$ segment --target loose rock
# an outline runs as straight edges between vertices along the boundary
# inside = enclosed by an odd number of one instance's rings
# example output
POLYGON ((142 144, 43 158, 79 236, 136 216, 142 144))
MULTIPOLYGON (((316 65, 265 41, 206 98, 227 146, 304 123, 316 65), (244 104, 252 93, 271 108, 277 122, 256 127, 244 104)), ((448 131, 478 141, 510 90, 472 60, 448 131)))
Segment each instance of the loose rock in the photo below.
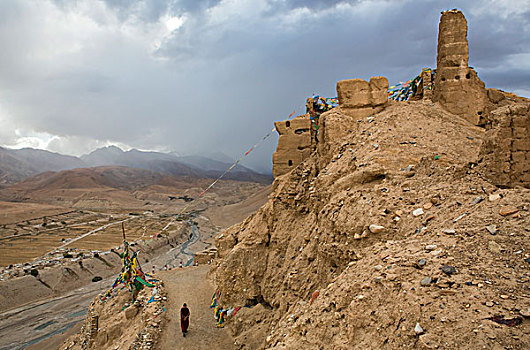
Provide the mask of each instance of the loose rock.
POLYGON ((432 278, 430 277, 426 277, 422 279, 420 283, 421 286, 429 286, 432 282, 432 278))
POLYGON ((416 217, 424 214, 424 212, 422 208, 417 208, 419 209, 415 209, 412 214, 416 217))
POLYGON ((441 267, 441 269, 444 273, 448 275, 452 275, 452 274, 456 273, 456 268, 450 265, 445 265, 441 267))
POLYGON ((499 210, 499 214, 502 216, 506 216, 514 214, 518 212, 518 209, 512 206, 504 206, 499 210))
POLYGON ((416 323, 416 325, 414 329, 414 332, 418 335, 423 333, 424 331, 422 327, 421 327, 419 323, 416 323))
POLYGON ((528 307, 525 309, 520 310, 520 314, 525 317, 528 318, 530 317, 530 307, 528 307))
POLYGON ((498 232, 497 231, 496 225, 490 225, 486 226, 487 231, 491 234, 494 235, 498 232))
POLYGON ((425 245, 425 250, 430 251, 434 250, 438 247, 437 246, 436 244, 430 244, 426 246, 425 245))
POLYGON ((370 232, 374 233, 374 234, 382 232, 384 229, 384 227, 382 226, 377 225, 373 224, 369 226, 369 228, 370 232))
POLYGON ((501 198, 501 195, 499 194, 490 194, 488 198, 490 200, 488 201, 493 201, 497 200, 501 198))
POLYGON ((484 199, 484 197, 482 196, 478 196, 480 197, 476 197, 473 201, 473 205, 475 205, 483 201, 484 199))
POLYGON ((496 253, 501 253, 502 248, 501 247, 499 244, 494 241, 489 241, 488 246, 488 248, 491 252, 496 253))

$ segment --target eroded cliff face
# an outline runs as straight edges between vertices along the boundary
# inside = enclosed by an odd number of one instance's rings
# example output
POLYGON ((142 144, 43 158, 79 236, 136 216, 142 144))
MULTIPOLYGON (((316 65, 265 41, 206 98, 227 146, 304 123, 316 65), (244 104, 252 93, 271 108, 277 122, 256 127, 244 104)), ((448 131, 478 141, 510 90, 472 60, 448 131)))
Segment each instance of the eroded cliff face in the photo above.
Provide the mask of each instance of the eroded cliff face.
POLYGON ((267 204, 247 219, 221 233, 215 241, 221 258, 215 268, 215 280, 223 294, 222 305, 253 305, 228 321, 241 349, 277 349, 456 348, 463 344, 471 348, 491 346, 492 338, 505 345, 519 348, 529 340, 523 335, 529 331, 527 320, 517 328, 497 328, 495 323, 484 318, 498 314, 514 317, 527 311, 530 304, 522 281, 528 281, 529 231, 528 207, 530 193, 529 189, 500 189, 484 178, 483 171, 489 165, 480 157, 485 131, 427 101, 409 102, 393 102, 382 111, 371 116, 356 119, 339 107, 320 116, 327 135, 313 154, 289 173, 276 178, 267 204), (310 297, 317 289, 321 295, 310 305, 310 297), (424 333, 418 335, 414 330, 416 323, 420 323, 424 333), (454 268, 445 273, 440 269, 447 265, 454 268))

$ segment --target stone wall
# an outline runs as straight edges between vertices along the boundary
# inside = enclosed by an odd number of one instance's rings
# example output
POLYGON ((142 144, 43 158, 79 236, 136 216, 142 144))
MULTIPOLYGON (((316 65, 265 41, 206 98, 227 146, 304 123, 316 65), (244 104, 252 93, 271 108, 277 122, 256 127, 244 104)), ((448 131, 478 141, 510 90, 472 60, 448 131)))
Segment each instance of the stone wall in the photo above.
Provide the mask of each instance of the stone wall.
POLYGON ((484 166, 484 172, 491 182, 500 187, 507 187, 522 186, 530 188, 530 102, 526 103, 517 103, 499 108, 491 112, 489 116, 491 122, 486 132, 481 150, 484 166))
POLYGON ((276 131, 280 134, 277 148, 273 155, 273 176, 276 177, 288 172, 299 164, 310 155, 313 149, 312 145, 311 126, 311 122, 308 115, 303 115, 290 120, 275 122, 276 131))
POLYGON ((440 20, 438 38, 437 71, 435 77, 433 96, 433 101, 441 104, 444 109, 463 118, 476 125, 483 125, 488 103, 485 85, 479 78, 477 74, 468 64, 469 55, 467 35, 467 22, 462 12, 457 10, 443 12, 440 20))

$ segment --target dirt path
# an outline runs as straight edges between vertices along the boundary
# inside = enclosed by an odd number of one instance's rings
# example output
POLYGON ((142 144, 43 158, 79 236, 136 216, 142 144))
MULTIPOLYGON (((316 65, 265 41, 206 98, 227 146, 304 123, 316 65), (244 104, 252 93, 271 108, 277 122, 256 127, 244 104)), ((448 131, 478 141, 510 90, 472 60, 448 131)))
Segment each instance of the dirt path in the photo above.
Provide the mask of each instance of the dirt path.
POLYGON ((213 313, 209 306, 214 289, 207 279, 208 265, 198 267, 191 267, 162 272, 157 274, 164 281, 168 296, 168 312, 169 322, 162 336, 161 349, 166 350, 187 349, 191 350, 208 349, 221 349, 225 350, 234 349, 233 340, 227 329, 217 329, 213 313), (190 325, 188 335, 184 338, 180 330, 180 308, 186 302, 190 310, 190 325))

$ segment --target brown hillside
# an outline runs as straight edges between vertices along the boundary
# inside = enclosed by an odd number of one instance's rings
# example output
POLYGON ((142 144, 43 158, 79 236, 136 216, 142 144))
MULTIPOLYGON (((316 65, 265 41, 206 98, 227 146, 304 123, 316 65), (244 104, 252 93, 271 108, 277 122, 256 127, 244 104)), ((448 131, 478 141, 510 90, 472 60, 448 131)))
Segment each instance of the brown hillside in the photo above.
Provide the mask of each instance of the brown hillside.
POLYGON ((529 311, 530 303, 524 283, 529 277, 529 227, 528 210, 530 190, 521 188, 500 190, 484 179, 477 168, 484 131, 428 102, 393 103, 382 112, 359 121, 336 109, 323 115, 327 130, 347 127, 345 137, 328 141, 325 153, 315 153, 291 172, 275 180, 269 202, 254 215, 220 234, 216 242, 221 260, 215 276, 226 305, 258 304, 232 321, 232 328, 242 348, 252 349, 262 347, 280 349, 320 348, 343 349, 438 347, 448 349, 471 343, 478 349, 496 342, 520 349, 528 345, 529 321, 516 328, 501 327, 485 318, 498 314, 512 318, 529 311), (448 275, 440 270, 445 264, 456 268, 456 274, 448 275), (426 333, 418 338, 413 330, 418 321, 426 333), (308 302, 314 290, 320 290, 320 296, 312 306, 308 302), (511 207, 516 215, 504 216, 498 214, 511 207), (426 277, 431 277, 431 284, 423 287, 420 282, 426 277), (488 225, 495 225, 495 236, 487 231, 488 225), (416 217, 412 212, 421 208, 424 213, 416 217), (425 266, 419 267, 421 258, 426 260, 425 266))

